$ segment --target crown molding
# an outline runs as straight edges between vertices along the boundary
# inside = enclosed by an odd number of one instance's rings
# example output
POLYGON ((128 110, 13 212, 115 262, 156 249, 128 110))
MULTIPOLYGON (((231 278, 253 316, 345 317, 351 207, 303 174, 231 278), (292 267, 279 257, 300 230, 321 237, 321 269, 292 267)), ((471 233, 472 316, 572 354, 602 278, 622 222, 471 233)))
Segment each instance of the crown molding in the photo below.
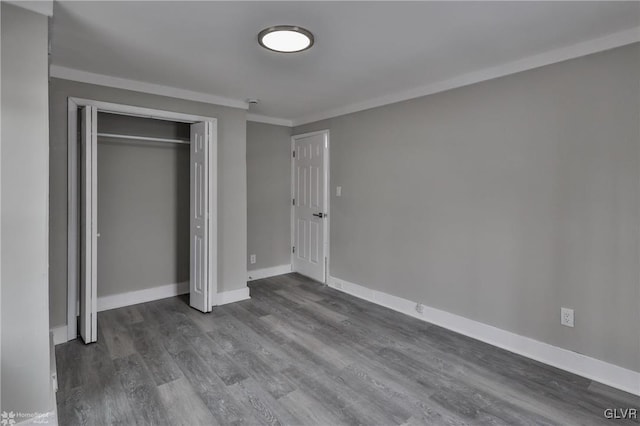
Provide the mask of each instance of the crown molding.
POLYGON ((22 0, 20 1, 6 1, 6 3, 11 4, 24 9, 50 17, 53 16, 53 0, 29 1, 22 0))
POLYGON ((100 74, 74 69, 56 65, 50 65, 50 76, 55 78, 110 87, 152 94, 206 103, 248 110, 248 105, 245 101, 204 93, 162 85, 100 74))
POLYGON ((246 117, 247 121, 262 123, 289 127, 293 127, 293 123, 292 120, 281 118, 267 116, 263 115, 255 114, 248 113, 246 117))
POLYGON ((638 42, 640 42, 640 25, 633 28, 565 47, 552 50, 507 63, 464 74, 445 80, 421 87, 384 96, 306 116, 293 119, 293 125, 298 126, 386 105, 417 98, 465 86, 532 69, 580 57, 638 42))
MULTIPOLYGON (((318 113, 291 119, 272 117, 256 114, 246 114, 249 121, 292 127, 310 123, 429 95, 532 69, 592 54, 630 44, 640 42, 640 25, 633 28, 565 47, 530 56, 522 59, 464 74, 428 85, 328 110, 318 113)), ((51 64, 50 75, 57 78, 171 97, 243 109, 248 110, 248 104, 243 100, 229 98, 167 86, 89 72, 51 64)))

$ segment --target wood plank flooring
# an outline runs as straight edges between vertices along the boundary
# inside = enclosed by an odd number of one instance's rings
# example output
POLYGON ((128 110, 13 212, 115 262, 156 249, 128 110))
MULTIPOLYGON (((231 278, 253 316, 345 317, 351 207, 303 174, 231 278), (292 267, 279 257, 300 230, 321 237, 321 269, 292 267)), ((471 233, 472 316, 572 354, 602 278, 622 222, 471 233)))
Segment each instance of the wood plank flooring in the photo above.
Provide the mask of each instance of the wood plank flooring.
POLYGON ((278 425, 466 425, 555 425, 638 424, 638 420, 605 420, 603 413, 606 408, 640 408, 640 398, 624 393, 361 300, 339 292, 293 273, 250 283, 251 300, 218 307, 206 315, 189 308, 186 297, 176 297, 99 313, 99 342, 86 346, 78 340, 56 346, 59 389, 57 396, 60 425, 278 425))

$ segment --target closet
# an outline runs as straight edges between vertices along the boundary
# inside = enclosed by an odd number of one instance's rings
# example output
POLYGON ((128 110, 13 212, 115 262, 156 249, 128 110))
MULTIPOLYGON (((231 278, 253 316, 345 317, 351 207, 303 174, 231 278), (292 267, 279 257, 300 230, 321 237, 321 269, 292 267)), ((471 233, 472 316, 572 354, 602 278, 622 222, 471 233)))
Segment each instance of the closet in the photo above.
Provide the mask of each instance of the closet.
POLYGON ((216 226, 216 119, 78 99, 70 99, 69 126, 75 125, 74 137, 70 134, 69 147, 76 147, 69 155, 70 189, 75 188, 69 198, 70 212, 75 208, 78 215, 69 214, 70 243, 75 237, 76 245, 69 244, 70 259, 76 260, 69 278, 69 289, 75 286, 73 297, 78 301, 78 309, 69 309, 69 318, 79 317, 79 334, 86 343, 97 341, 97 311, 112 308, 115 299, 118 306, 140 303, 140 297, 152 297, 167 291, 182 293, 188 288, 191 306, 203 312, 211 311, 217 291, 216 226))
POLYGON ((189 146, 190 124, 169 121, 99 112, 97 134, 97 191, 98 239, 97 252, 98 310, 103 310, 99 302, 110 296, 175 284, 181 286, 189 281, 189 225, 190 153, 189 146))

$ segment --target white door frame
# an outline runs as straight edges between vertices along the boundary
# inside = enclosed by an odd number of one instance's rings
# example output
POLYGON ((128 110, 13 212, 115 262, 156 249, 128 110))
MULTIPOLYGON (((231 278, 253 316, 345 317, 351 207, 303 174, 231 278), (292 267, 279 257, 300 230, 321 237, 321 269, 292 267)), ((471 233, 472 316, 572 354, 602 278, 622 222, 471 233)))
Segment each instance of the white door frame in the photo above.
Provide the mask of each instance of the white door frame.
POLYGON ((330 152, 330 130, 329 129, 294 135, 291 138, 291 150, 290 154, 291 164, 291 172, 290 227, 291 233, 290 256, 291 267, 293 268, 294 262, 294 254, 292 249, 295 244, 295 207, 292 202, 295 196, 295 159, 293 156, 295 149, 295 140, 303 138, 318 135, 326 135, 326 145, 324 151, 324 194, 325 212, 326 214, 323 233, 325 258, 325 285, 328 281, 330 273, 330 222, 331 218, 330 207, 330 152))
POLYGON ((213 285, 209 294, 211 306, 215 306, 218 302, 217 231, 217 171, 217 118, 146 108, 73 97, 68 97, 68 119, 67 140, 68 157, 67 192, 68 202, 67 221, 67 341, 77 338, 77 317, 79 310, 79 279, 77 271, 79 258, 78 243, 78 157, 77 142, 78 108, 84 106, 93 106, 100 112, 104 112, 186 123, 194 123, 204 121, 211 122, 213 127, 209 153, 209 160, 213 171, 210 175, 209 185, 210 189, 209 204, 210 219, 209 236, 209 278, 213 285))

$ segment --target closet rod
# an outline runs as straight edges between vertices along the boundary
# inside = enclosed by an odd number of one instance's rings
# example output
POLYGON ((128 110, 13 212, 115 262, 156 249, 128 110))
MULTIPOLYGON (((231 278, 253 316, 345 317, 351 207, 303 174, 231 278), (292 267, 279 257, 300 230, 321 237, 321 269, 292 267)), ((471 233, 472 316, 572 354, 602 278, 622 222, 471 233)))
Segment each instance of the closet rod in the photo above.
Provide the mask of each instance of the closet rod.
POLYGON ((152 142, 174 143, 179 144, 190 144, 190 140, 176 139, 163 138, 151 137, 139 136, 119 134, 103 133, 98 133, 97 136, 100 137, 104 137, 120 139, 129 139, 152 142))

